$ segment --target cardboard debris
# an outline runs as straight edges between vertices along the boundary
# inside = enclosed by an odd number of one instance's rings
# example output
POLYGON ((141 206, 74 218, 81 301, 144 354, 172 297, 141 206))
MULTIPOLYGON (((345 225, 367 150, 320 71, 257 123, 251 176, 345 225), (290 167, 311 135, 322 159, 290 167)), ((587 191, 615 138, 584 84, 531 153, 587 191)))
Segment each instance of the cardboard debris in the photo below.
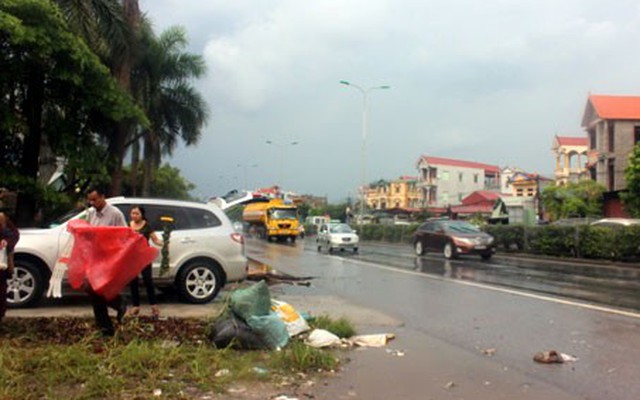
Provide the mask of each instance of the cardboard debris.
POLYGON ((545 364, 557 363, 574 362, 578 360, 576 357, 568 354, 558 352, 555 350, 551 350, 549 351, 539 352, 534 355, 533 360, 540 363, 547 363, 545 364))

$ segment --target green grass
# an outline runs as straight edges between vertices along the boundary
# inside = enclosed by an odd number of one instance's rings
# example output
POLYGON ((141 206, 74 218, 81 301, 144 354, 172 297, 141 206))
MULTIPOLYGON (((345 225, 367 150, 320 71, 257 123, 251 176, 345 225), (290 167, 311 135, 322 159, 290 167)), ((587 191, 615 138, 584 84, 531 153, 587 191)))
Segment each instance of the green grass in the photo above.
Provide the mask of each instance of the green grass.
POLYGON ((7 320, 0 338, 0 399, 119 399, 154 398, 154 390, 161 389, 163 398, 190 399, 223 392, 232 384, 247 383, 260 381, 275 382, 299 372, 313 372, 335 370, 339 365, 336 350, 318 350, 305 345, 301 339, 295 339, 281 351, 241 351, 230 349, 217 349, 203 339, 209 321, 179 320, 159 322, 132 321, 124 325, 113 339, 100 339, 89 321, 69 318, 49 319, 13 319, 7 320))
POLYGON ((339 319, 335 320, 326 315, 320 315, 320 316, 309 319, 309 325, 314 329, 323 329, 328 331, 332 333, 341 338, 348 338, 356 334, 355 328, 354 328, 352 323, 347 319, 343 317, 339 319))

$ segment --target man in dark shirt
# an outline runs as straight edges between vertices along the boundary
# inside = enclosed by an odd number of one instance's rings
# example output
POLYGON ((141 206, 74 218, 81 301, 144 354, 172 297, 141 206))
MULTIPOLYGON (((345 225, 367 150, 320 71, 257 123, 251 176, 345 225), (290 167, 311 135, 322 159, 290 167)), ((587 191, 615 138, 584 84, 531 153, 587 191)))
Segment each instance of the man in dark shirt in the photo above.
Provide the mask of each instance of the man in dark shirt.
MULTIPOLYGON (((124 216, 119 209, 107 203, 105 197, 105 190, 100 187, 94 187, 87 190, 87 200, 92 207, 87 211, 87 221, 94 226, 127 226, 124 216)), ((101 332, 105 336, 113 336, 115 332, 113 324, 108 314, 108 308, 110 307, 117 311, 117 319, 120 323, 126 312, 126 304, 123 298, 119 295, 115 298, 109 301, 95 292, 92 288, 87 285, 87 292, 91 299, 96 323, 101 332)))

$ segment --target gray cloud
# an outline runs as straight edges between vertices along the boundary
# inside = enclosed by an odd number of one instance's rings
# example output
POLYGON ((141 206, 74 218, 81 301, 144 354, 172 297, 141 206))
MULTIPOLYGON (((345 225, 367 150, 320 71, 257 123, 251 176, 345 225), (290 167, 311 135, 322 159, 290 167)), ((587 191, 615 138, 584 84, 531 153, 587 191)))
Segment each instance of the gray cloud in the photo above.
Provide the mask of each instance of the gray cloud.
POLYGON ((249 185, 267 186, 279 180, 280 149, 265 144, 266 139, 285 144, 295 140, 301 144, 284 148, 285 161, 282 176, 286 189, 329 196, 338 201, 361 184, 361 123, 362 97, 357 91, 337 83, 344 78, 366 87, 389 83, 391 91, 372 91, 367 149, 367 180, 413 174, 414 161, 423 153, 504 165, 509 164, 544 173, 551 173, 554 161, 549 148, 554 134, 582 135, 579 124, 588 93, 636 94, 640 92, 635 56, 640 9, 635 1, 606 2, 585 0, 552 1, 460 0, 445 3, 432 1, 330 0, 309 3, 295 0, 236 1, 146 0, 140 3, 159 29, 172 25, 185 25, 192 39, 192 51, 203 54, 210 69, 207 78, 197 83, 212 107, 212 119, 198 148, 180 149, 172 160, 205 196, 242 185, 243 170, 236 165, 259 164, 250 170, 249 185))

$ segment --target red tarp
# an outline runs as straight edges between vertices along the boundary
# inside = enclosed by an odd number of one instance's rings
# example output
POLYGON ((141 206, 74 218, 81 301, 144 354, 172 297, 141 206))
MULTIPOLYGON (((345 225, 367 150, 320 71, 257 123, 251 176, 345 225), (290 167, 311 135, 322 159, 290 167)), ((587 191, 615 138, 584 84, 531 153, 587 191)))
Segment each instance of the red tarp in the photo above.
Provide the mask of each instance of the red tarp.
POLYGON ((67 276, 70 284, 75 290, 81 288, 84 282, 88 283, 95 292, 108 300, 112 299, 118 295, 122 289, 156 258, 158 250, 150 246, 145 238, 128 227, 102 227, 92 226, 83 220, 73 220, 68 225, 68 229, 74 236, 74 244, 68 264, 67 276))

